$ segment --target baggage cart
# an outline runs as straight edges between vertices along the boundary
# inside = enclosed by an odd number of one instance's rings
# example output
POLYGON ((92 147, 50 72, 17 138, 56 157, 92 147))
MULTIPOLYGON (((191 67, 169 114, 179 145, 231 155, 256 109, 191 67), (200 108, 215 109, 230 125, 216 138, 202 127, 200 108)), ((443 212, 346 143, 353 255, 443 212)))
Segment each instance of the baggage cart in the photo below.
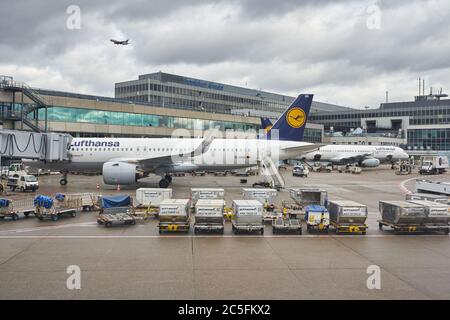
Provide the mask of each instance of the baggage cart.
POLYGON ((195 206, 195 214, 194 233, 196 234, 200 232, 215 232, 223 234, 224 232, 224 217, 223 213, 224 211, 225 201, 220 199, 199 199, 195 206))
POLYGON ((15 221, 23 214, 27 218, 30 214, 34 214, 35 210, 34 206, 33 199, 28 199, 15 200, 7 199, 0 199, 0 219, 9 218, 15 221))
POLYGON ((336 234, 343 233, 357 233, 366 234, 367 226, 365 223, 368 215, 368 211, 367 206, 361 204, 354 201, 344 200, 331 200, 328 204, 328 209, 330 216, 330 221, 333 226, 335 230, 336 234))
POLYGON ((302 233, 302 225, 300 221, 301 220, 280 217, 274 220, 273 221, 272 226, 273 230, 273 234, 282 233, 297 233, 301 235, 302 233))
POLYGON ((55 199, 45 196, 40 195, 35 198, 35 213, 36 217, 40 220, 49 219, 53 221, 57 221, 63 216, 76 217, 77 211, 80 211, 82 207, 82 202, 81 197, 77 196, 72 196, 64 195, 64 197, 57 195, 55 199))
POLYGON ((252 232, 257 231, 264 235, 263 214, 263 208, 261 202, 254 200, 233 200, 233 210, 232 229, 235 234, 237 234, 240 232, 252 232))
POLYGON ((159 216, 159 221, 158 225, 159 233, 166 231, 171 232, 184 232, 188 233, 190 228, 190 217, 189 213, 190 205, 190 199, 165 199, 160 203, 159 216))

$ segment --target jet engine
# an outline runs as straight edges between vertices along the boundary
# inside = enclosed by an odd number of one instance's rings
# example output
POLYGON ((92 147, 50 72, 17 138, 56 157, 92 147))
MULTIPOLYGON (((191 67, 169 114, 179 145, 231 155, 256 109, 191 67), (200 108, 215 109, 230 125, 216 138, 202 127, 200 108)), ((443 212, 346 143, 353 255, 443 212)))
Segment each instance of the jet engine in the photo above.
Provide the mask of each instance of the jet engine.
POLYGON ((102 174, 103 176, 103 180, 105 184, 113 185, 120 184, 126 185, 127 184, 134 184, 137 180, 139 176, 136 165, 122 162, 107 162, 103 164, 102 174))
POLYGON ((370 158, 368 159, 364 159, 366 160, 361 161, 360 166, 363 167, 375 167, 379 166, 380 162, 379 159, 374 158, 370 158))

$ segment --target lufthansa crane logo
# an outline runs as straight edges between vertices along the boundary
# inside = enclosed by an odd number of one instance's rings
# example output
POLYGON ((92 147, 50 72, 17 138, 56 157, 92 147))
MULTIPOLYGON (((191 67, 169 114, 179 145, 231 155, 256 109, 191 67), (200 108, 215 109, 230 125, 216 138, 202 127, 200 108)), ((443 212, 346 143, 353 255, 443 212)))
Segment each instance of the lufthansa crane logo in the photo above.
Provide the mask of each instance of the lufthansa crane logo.
POLYGON ((289 125, 294 128, 298 128, 302 127, 305 123, 306 119, 306 115, 304 111, 302 109, 298 108, 293 108, 286 114, 286 119, 289 125))

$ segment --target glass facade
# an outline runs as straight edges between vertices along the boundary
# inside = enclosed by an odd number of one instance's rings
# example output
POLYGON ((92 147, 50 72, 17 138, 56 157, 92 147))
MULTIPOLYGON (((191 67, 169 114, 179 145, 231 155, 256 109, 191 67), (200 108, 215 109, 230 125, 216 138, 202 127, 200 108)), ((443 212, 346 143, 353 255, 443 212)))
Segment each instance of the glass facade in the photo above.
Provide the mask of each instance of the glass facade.
MULTIPOLYGON (((130 126, 134 126, 149 127, 147 126, 174 128, 183 128, 197 130, 206 130, 219 127, 222 130, 252 130, 256 131, 260 128, 256 125, 236 122, 218 121, 177 117, 133 113, 109 111, 64 107, 56 106, 48 109, 48 121, 75 122, 100 124, 130 126)), ((45 119, 45 109, 39 109, 39 119, 45 119)))
POLYGON ((445 128, 439 129, 408 129, 408 148, 414 150, 427 150, 442 151, 446 151, 450 150, 450 128, 445 128))

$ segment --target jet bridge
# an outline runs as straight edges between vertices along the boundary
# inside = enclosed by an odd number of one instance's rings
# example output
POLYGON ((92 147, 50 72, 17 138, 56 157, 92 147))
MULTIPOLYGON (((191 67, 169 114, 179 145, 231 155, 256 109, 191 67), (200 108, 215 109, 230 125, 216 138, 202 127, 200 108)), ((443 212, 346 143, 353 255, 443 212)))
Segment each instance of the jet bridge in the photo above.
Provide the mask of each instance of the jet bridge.
POLYGON ((40 160, 48 162, 69 160, 70 156, 69 152, 70 144, 73 138, 69 134, 55 133, 39 133, 27 131, 7 130, 0 130, 0 158, 19 159, 31 159, 40 160))

